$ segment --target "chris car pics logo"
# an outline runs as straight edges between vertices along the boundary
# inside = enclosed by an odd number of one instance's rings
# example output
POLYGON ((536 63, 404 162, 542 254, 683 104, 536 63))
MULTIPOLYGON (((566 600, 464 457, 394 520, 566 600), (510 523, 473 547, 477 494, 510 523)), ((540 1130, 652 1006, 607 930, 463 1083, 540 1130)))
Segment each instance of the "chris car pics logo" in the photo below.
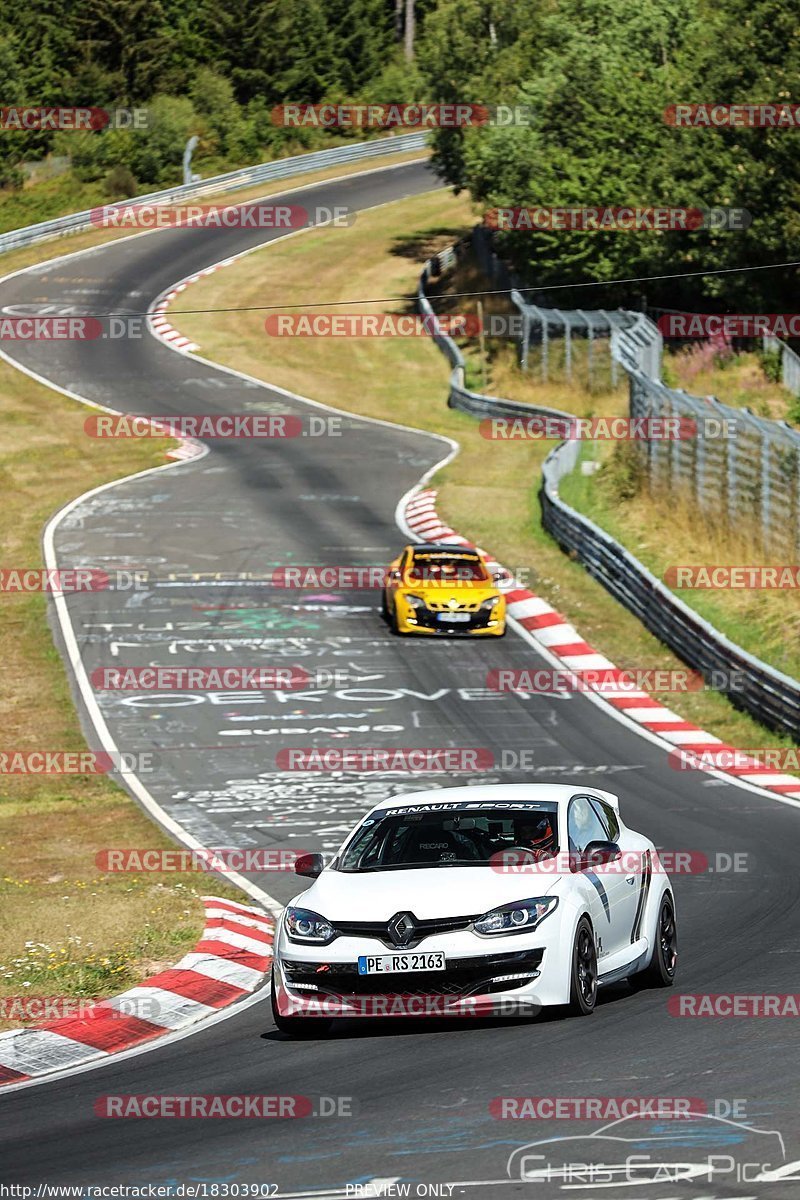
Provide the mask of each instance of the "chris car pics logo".
POLYGON ((695 1186, 736 1189, 762 1183, 800 1179, 800 1163, 787 1153, 782 1133, 701 1111, 665 1126, 663 1121, 646 1122, 636 1117, 624 1117, 605 1125, 588 1135, 540 1139, 514 1150, 507 1160, 508 1179, 529 1183, 556 1182, 563 1188, 625 1188, 644 1185, 678 1185, 693 1181, 695 1186), (686 1137, 686 1125, 691 1121, 693 1137, 686 1137))

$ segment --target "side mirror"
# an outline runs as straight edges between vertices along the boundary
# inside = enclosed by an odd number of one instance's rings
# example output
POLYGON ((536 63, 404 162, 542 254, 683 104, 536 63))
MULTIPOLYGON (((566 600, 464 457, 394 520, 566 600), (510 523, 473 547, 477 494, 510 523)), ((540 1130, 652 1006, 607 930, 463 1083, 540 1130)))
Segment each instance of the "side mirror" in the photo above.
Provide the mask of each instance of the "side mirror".
POLYGON ((579 858, 579 870, 590 869, 595 866, 606 864, 616 860, 622 855, 618 844, 610 841, 597 840, 589 843, 579 858))
POLYGON ((394 569, 389 572, 389 578, 392 580, 400 580, 402 576, 399 569, 394 569))
POLYGON ((312 878, 317 878, 324 868, 325 864, 322 854, 318 853, 299 855, 294 864, 294 871, 296 875, 312 878))

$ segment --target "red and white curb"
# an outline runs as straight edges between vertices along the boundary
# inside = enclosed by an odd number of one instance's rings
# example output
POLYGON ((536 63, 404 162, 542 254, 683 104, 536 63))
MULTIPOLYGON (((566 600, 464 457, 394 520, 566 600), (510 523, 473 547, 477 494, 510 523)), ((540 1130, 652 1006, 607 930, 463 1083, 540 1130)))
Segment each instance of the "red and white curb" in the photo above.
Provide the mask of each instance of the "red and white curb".
POLYGON ((170 304, 189 286, 212 274, 222 267, 230 265, 235 259, 226 259, 184 279, 168 291, 159 296, 148 314, 148 320, 151 331, 155 336, 169 344, 172 349, 184 353, 188 353, 198 350, 199 346, 183 335, 167 320, 165 314, 170 304))
MULTIPOLYGON (((800 799, 800 779, 771 769, 676 714, 645 691, 623 686, 613 689, 614 672, 623 682, 627 674, 586 642, 568 620, 543 599, 527 589, 515 586, 512 581, 510 588, 504 589, 508 616, 522 627, 553 657, 559 660, 566 670, 579 674, 582 670, 602 670, 606 680, 612 679, 612 687, 605 682, 594 686, 587 681, 587 690, 629 719, 678 750, 690 750, 699 755, 703 753, 735 755, 737 765, 729 768, 714 766, 707 769, 717 775, 729 775, 741 781, 792 799, 800 799)), ((511 574, 486 552, 456 533, 441 521, 436 511, 436 490, 429 487, 410 493, 404 508, 404 518, 411 531, 424 541, 447 542, 477 548, 485 559, 490 570, 503 572, 511 582, 511 574)))
POLYGON ((186 461, 201 457, 205 455, 205 449, 202 444, 192 439, 180 439, 178 447, 166 452, 166 458, 178 461, 186 461))
MULTIPOLYGON (((190 277, 174 286, 171 290, 160 295, 148 314, 149 329, 155 336, 165 342, 173 349, 179 352, 188 353, 199 349, 198 345, 183 335, 171 325, 164 315, 169 305, 187 286, 216 271, 219 266, 226 265, 232 260, 226 260, 190 277)), ((182 439, 174 450, 168 451, 166 457, 181 461, 190 460, 204 455, 203 444, 192 439, 182 439)))
POLYGON ((16 1083, 101 1059, 203 1020, 259 989, 271 967, 275 920, 258 908, 212 897, 203 897, 206 921, 202 937, 191 952, 172 967, 121 994, 88 1007, 79 1017, 64 1017, 39 1025, 0 1034, 0 1085, 16 1083))

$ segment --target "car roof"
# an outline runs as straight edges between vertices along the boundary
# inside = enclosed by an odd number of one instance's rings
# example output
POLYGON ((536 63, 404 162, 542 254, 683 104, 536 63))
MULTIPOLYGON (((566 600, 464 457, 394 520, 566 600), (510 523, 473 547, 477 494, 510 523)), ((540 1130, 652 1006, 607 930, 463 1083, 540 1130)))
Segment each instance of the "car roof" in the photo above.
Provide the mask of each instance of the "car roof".
POLYGON ((390 796, 373 806, 371 811, 423 804, 469 802, 495 802, 534 801, 565 806, 574 795, 588 794, 610 802, 616 809, 619 801, 616 795, 593 786, 561 784, 533 783, 529 784, 497 784, 448 787, 390 796))

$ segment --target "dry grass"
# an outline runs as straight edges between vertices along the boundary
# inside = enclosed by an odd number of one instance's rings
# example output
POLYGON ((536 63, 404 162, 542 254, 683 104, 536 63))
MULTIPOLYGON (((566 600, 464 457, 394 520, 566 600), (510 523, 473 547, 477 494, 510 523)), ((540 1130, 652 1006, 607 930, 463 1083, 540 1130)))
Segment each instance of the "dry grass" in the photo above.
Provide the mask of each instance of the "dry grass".
MULTIPOLYGON (((741 521, 734 530, 704 519, 693 504, 676 492, 650 493, 643 489, 630 499, 620 498, 616 491, 613 448, 607 443, 599 448, 603 467, 597 474, 586 477, 577 472, 562 482, 558 490, 565 500, 594 520, 625 545, 658 577, 663 578, 668 567, 678 565, 781 565, 781 554, 768 554, 761 548, 756 529, 750 529, 741 521)), ((733 590, 677 589, 679 597, 745 649, 793 677, 800 677, 800 605, 795 590, 743 589, 733 590)))
MULTIPOLYGON (((175 325, 200 345, 202 354, 255 376, 354 413, 394 420, 457 438, 461 445, 461 455, 437 477, 441 513, 452 526, 491 550, 508 566, 526 571, 532 588, 568 615, 592 644, 624 668, 678 669, 682 664, 541 531, 537 495, 541 462, 553 444, 533 441, 486 442, 473 419, 446 407, 447 366, 439 351, 428 339, 302 339, 266 337, 263 311, 180 314, 181 301, 171 309, 175 325)), ((192 287, 191 308, 256 308, 279 297, 282 304, 314 302, 315 310, 325 311, 325 303, 349 298, 413 295, 421 260, 464 234, 475 219, 467 203, 445 191, 394 203, 360 217, 354 229, 324 229, 270 245, 192 287)), ((706 691, 663 697, 677 711, 723 738, 741 746, 786 745, 715 693, 706 691)), ((625 410, 622 391, 589 396, 565 385, 545 385, 527 380, 522 398, 581 413, 625 410)), ((506 386, 512 368, 506 362, 491 381, 506 386)), ((335 311, 365 311, 364 303, 353 303, 335 311)), ((398 303, 368 309, 381 312, 408 306, 398 303)))
MULTIPOLYGON (((202 929, 202 876, 176 883, 176 876, 100 875, 94 857, 105 846, 170 846, 167 840, 114 783, 102 776, 41 776, 3 775, 0 807, 0 996, 61 994, 87 996, 112 994, 149 973, 152 962, 174 961, 202 929)), ((92 440, 84 434, 82 425, 91 410, 50 391, 0 362, 0 421, 3 429, 0 470, 3 504, 0 514, 2 567, 39 567, 41 527, 56 509, 91 486, 165 462, 166 439, 125 442, 92 440)), ((85 747, 63 665, 50 637, 44 595, 0 593, 0 649, 3 661, 0 719, 3 749, 79 750, 85 747)))
POLYGON ((768 378, 756 353, 742 353, 721 361, 714 360, 702 346, 695 346, 665 356, 666 375, 679 387, 696 395, 714 395, 725 404, 738 408, 750 407, 757 416, 778 420, 796 420, 796 398, 779 383, 768 378))

